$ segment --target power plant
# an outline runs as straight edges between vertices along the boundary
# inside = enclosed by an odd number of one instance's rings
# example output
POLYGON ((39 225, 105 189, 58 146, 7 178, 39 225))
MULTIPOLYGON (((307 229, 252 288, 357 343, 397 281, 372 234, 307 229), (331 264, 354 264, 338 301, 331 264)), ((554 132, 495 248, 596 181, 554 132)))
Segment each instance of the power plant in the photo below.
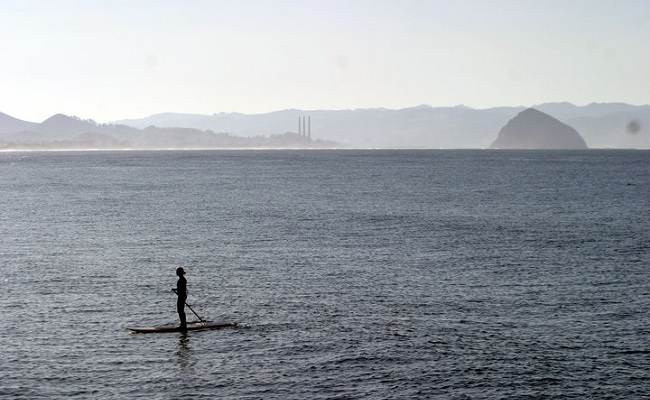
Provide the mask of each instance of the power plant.
POLYGON ((298 134, 301 136, 307 137, 307 138, 311 139, 311 129, 310 116, 305 117, 303 116, 299 116, 298 119, 298 134))

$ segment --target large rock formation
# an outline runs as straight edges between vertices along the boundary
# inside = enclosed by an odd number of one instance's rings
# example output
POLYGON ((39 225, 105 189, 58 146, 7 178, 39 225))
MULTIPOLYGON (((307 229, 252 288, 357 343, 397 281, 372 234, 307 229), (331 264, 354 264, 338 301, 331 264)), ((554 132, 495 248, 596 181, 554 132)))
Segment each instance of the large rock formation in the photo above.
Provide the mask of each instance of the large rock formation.
POLYGON ((586 149, 587 146, 584 140, 577 131, 573 128, 548 115, 533 108, 529 108, 521 112, 507 123, 500 131, 496 140, 492 143, 491 148, 506 149, 586 149))

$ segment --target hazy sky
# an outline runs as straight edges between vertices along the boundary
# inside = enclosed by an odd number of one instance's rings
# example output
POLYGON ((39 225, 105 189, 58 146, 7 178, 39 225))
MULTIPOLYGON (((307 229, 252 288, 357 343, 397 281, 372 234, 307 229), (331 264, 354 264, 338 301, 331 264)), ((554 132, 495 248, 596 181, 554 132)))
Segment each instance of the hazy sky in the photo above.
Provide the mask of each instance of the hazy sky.
POLYGON ((580 105, 596 102, 650 103, 650 0, 345 0, 241 0, 165 1, 161 0, 61 1, 0 0, 0 112, 37 123, 58 112, 104 122, 124 118, 137 118, 168 111, 207 114, 226 112, 258 113, 287 109, 403 108, 423 104, 448 107, 462 104, 473 107, 532 105, 544 102, 567 101, 580 105))

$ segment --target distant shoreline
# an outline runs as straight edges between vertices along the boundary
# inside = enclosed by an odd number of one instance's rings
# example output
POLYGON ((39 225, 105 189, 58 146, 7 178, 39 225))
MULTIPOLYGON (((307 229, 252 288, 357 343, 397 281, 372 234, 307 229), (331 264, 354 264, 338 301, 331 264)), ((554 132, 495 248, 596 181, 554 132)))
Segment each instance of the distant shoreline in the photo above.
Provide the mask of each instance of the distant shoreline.
POLYGON ((615 151, 645 151, 650 152, 650 149, 630 148, 599 148, 577 149, 502 149, 480 148, 450 148, 446 149, 438 148, 373 148, 351 147, 323 148, 283 148, 271 147, 267 148, 261 147, 244 147, 240 148, 137 148, 109 149, 96 148, 92 149, 85 148, 69 149, 0 149, 0 153, 68 153, 119 152, 215 152, 222 152, 235 151, 239 152, 284 151, 324 152, 329 151, 363 151, 374 152, 397 151, 438 151, 442 152, 453 151, 462 151, 511 152, 588 152, 615 151))

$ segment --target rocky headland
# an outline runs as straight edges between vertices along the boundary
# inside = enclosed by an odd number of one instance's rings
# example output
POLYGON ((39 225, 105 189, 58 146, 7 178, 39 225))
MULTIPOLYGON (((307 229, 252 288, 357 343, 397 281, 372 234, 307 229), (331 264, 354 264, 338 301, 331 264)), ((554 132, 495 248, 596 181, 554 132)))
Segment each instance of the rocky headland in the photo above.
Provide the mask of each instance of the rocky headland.
POLYGON ((588 149, 585 141, 575 129, 547 114, 532 108, 528 108, 518 114, 505 125, 499 132, 497 139, 492 143, 491 148, 500 149, 588 149))

